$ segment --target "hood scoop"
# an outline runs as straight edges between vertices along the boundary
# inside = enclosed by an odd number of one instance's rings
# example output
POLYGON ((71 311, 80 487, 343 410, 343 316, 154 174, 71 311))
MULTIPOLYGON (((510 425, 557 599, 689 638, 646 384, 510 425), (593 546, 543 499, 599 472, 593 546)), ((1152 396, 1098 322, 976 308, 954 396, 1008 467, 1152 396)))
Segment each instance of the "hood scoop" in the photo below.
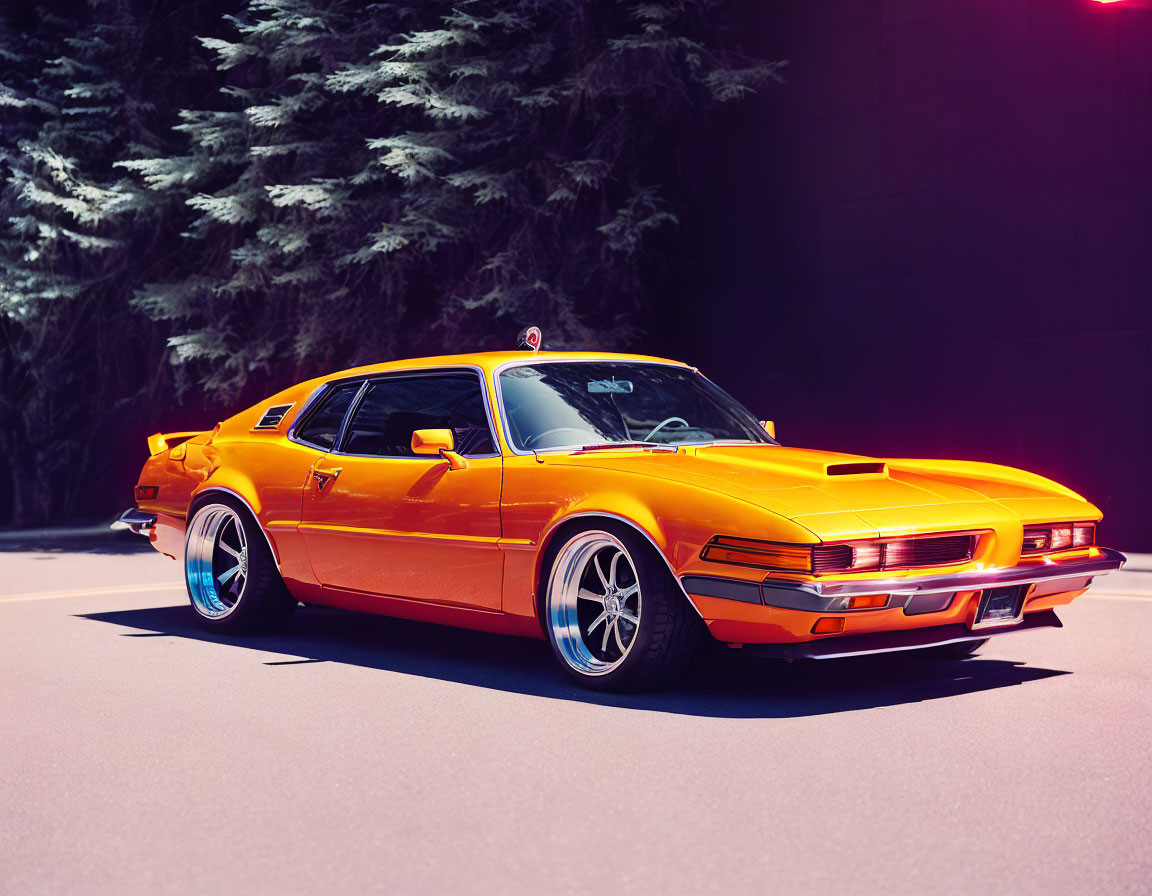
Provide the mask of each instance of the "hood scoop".
POLYGON ((879 461, 869 461, 865 462, 849 462, 828 464, 825 469, 825 474, 830 477, 835 476, 874 475, 885 475, 887 471, 887 463, 879 461))

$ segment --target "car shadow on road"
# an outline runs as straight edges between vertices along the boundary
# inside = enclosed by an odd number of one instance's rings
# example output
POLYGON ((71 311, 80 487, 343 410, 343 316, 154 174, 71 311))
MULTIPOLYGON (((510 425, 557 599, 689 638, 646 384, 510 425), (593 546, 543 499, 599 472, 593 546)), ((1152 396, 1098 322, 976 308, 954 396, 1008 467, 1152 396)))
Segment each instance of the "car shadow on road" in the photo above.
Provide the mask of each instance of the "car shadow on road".
POLYGON ((708 644, 680 683, 662 692, 647 694, 605 694, 581 689, 568 681, 556 664, 545 642, 315 607, 301 607, 290 627, 282 633, 259 636, 224 636, 202 630, 187 606, 161 607, 82 614, 83 618, 138 630, 118 635, 131 637, 174 636, 275 655, 260 661, 279 674, 303 674, 311 664, 333 662, 540 697, 630 709, 719 718, 792 718, 907 704, 1020 685, 1070 673, 1001 660, 931 661, 904 654, 812 663, 787 664, 708 644))
POLYGON ((99 554, 122 555, 155 552, 148 539, 129 532, 119 533, 100 533, 68 535, 27 533, 0 533, 0 553, 29 553, 51 555, 39 559, 55 559, 55 555, 70 554, 99 554))

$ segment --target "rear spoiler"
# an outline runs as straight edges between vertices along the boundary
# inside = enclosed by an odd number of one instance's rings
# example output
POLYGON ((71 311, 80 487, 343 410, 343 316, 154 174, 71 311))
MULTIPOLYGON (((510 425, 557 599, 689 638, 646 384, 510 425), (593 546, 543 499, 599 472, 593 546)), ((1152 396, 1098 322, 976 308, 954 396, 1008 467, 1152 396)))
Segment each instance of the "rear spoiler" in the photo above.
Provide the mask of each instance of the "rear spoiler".
POLYGON ((174 447, 196 436, 204 434, 209 431, 187 431, 183 432, 157 433, 148 436, 147 441, 149 454, 154 456, 174 447))

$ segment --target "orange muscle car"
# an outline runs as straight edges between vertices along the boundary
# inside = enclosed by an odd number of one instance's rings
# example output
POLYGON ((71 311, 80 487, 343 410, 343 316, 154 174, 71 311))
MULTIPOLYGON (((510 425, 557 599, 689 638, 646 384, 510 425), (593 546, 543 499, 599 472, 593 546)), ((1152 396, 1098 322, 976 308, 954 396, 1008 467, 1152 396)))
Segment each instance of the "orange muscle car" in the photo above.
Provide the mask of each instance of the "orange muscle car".
POLYGON ((967 656, 992 635, 1061 625, 1053 609, 1081 595, 1095 576, 1121 567, 1124 555, 1095 545, 1099 509, 1054 481, 1004 466, 964 461, 881 459, 781 446, 773 431, 696 370, 681 363, 634 355, 519 351, 449 356, 372 365, 300 383, 204 432, 153 435, 131 508, 119 523, 149 537, 156 550, 183 560, 191 605, 207 627, 227 632, 252 631, 282 623, 302 602, 547 639, 563 668, 588 687, 625 690, 659 686, 681 671, 701 634, 772 657, 817 659, 924 648, 953 657, 967 656))

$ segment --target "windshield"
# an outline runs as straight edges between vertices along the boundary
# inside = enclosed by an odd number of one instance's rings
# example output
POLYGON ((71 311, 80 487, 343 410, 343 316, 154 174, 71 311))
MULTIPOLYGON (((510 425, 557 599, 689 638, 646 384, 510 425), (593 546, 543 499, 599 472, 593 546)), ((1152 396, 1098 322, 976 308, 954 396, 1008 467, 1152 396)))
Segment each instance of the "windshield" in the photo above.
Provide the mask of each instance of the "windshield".
POLYGON ((664 365, 627 362, 554 362, 510 367, 499 375, 499 385, 511 442, 518 451, 615 443, 643 442, 664 445, 698 444, 716 441, 743 441, 768 443, 772 441, 750 413, 725 392, 700 375, 688 369, 664 365))

